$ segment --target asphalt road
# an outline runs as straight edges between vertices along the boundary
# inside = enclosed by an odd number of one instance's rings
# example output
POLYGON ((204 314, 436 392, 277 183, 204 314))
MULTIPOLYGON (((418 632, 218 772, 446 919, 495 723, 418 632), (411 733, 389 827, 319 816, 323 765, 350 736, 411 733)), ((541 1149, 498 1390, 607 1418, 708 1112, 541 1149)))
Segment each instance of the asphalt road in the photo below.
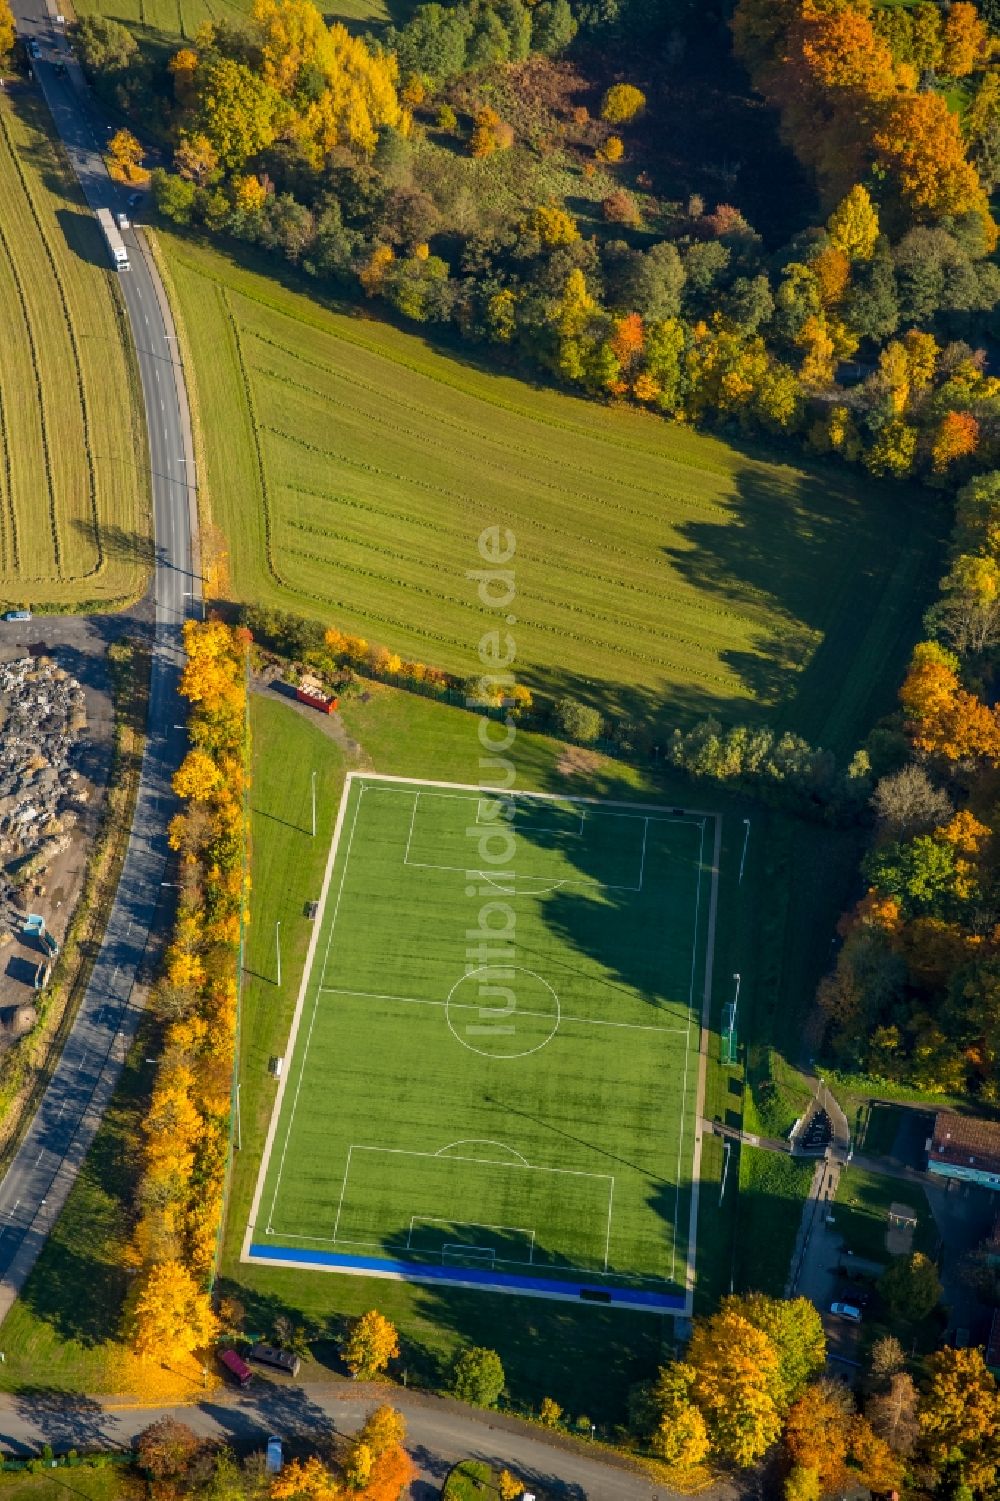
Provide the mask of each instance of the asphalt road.
MULTIPOLYGON (((665 1501, 674 1494, 600 1449, 589 1450, 585 1443, 560 1441, 517 1419, 471 1409, 455 1402, 395 1388, 385 1391, 342 1383, 299 1385, 258 1381, 249 1393, 215 1393, 195 1406, 108 1409, 95 1400, 34 1392, 24 1398, 0 1398, 0 1446, 6 1452, 29 1454, 48 1441, 55 1451, 131 1446, 137 1434, 162 1416, 171 1415, 201 1435, 230 1443, 241 1451, 263 1446, 268 1434, 278 1434, 288 1443, 301 1434, 312 1446, 330 1433, 353 1434, 379 1400, 388 1400, 406 1415, 407 1447, 419 1471, 411 1492, 412 1501, 428 1501, 439 1496, 442 1480, 454 1461, 469 1457, 505 1464, 552 1496, 587 1501, 665 1501)), ((737 1487, 722 1481, 701 1496, 709 1501, 736 1501, 737 1487)))
MULTIPOLYGON (((187 615, 200 612, 200 582, 192 562, 192 519, 185 398, 168 313, 139 236, 128 230, 131 270, 117 274, 131 321, 144 399, 149 444, 155 547, 155 629, 148 736, 134 821, 122 876, 100 953, 54 1076, 23 1141, 0 1184, 0 1317, 6 1314, 41 1249, 90 1144, 111 1095, 140 1014, 135 989, 151 927, 171 893, 163 887, 168 852, 164 832, 172 807, 171 776, 184 754, 185 742, 177 683, 182 660, 180 629, 187 615)), ((13 0, 19 35, 38 41, 42 56, 32 64, 89 206, 124 210, 123 192, 109 179, 97 146, 98 124, 79 68, 68 60, 60 28, 53 24, 43 0, 13 0)))

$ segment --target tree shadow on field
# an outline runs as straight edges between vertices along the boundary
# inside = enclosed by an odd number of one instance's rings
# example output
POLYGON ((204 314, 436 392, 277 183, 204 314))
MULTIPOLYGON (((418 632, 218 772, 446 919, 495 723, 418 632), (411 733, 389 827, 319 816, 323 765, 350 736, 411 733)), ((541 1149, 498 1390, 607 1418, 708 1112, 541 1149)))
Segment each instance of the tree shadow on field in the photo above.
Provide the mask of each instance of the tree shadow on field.
POLYGON ((56 210, 56 218, 68 246, 79 259, 89 265, 104 268, 109 264, 106 250, 93 216, 81 209, 67 207, 56 210))
MULTIPOLYGON (((44 1442, 58 1455, 73 1449, 88 1452, 106 1450, 115 1444, 108 1431, 114 1422, 95 1399, 56 1387, 35 1385, 20 1388, 15 1399, 15 1410, 21 1418, 40 1431, 44 1442)), ((3 1434, 0 1418, 0 1442, 5 1450, 29 1454, 35 1447, 3 1434)), ((53 1476, 53 1483, 63 1484, 69 1495, 75 1490, 71 1477, 61 1472, 57 1480, 53 1476)))

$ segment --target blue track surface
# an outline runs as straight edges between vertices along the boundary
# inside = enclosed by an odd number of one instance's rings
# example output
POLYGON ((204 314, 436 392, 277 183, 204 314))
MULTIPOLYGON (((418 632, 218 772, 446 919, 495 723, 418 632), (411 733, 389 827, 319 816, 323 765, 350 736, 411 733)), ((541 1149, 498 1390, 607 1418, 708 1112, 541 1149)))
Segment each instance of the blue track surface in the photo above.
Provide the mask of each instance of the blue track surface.
POLYGON ((251 1244, 248 1255, 251 1261, 278 1262, 351 1273, 368 1273, 400 1280, 439 1283, 586 1302, 664 1313, 682 1313, 685 1305, 683 1295, 589 1285, 584 1283, 506 1273, 476 1268, 456 1268, 421 1264, 386 1258, 349 1255, 325 1251, 256 1244, 251 1244))

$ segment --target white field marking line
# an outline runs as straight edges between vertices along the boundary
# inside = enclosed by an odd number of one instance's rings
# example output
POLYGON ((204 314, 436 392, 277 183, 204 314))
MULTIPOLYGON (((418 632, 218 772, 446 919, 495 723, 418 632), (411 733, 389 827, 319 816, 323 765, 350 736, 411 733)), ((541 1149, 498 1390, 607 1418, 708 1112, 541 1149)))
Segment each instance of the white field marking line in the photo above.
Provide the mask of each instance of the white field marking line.
MULTIPOLYGON (((321 987, 320 993, 353 996, 360 999, 374 999, 402 1004, 415 1004, 460 1010, 481 1011, 483 1007, 476 1003, 455 1003, 431 999, 364 992, 330 987, 321 987)), ((584 1018, 561 1013, 560 1022, 574 1022, 582 1024, 631 1030, 661 1032, 677 1035, 688 1035, 689 1027, 669 1027, 651 1024, 616 1022, 599 1018, 584 1018)), ((551 1019, 551 1013, 519 1010, 518 1015, 543 1019, 551 1019)))
MULTIPOLYGON (((685 1049, 681 1108, 678 1137, 677 1173, 675 1185, 675 1205, 673 1242, 671 1250, 671 1280, 675 1282, 680 1189, 685 1126, 686 1101, 690 1058, 691 1054, 690 1037, 693 1021, 693 1011, 699 940, 701 894, 704 875, 704 845, 706 820, 701 823, 695 903, 689 997, 688 1043, 685 1049)), ((700 1027, 698 1033, 700 1044, 700 1027)))
MULTIPOLYGON (((517 823, 516 816, 509 818, 504 815, 486 818, 482 817, 483 805, 491 802, 502 803, 506 801, 514 803, 514 815, 518 810, 514 801, 516 794, 506 795, 501 794, 489 795, 484 794, 477 799, 476 825, 480 827, 501 826, 505 825, 516 830, 517 823)), ((578 827, 574 829, 561 828, 554 826, 538 826, 533 829, 533 833, 551 833, 573 838, 583 836, 586 813, 567 809, 567 814, 578 820, 578 827)))
MULTIPOLYGON (((291 1072, 290 1068, 280 1080, 270 1120, 245 1238, 244 1254, 248 1255, 278 1126, 287 1082, 291 1072)), ((287 1046, 288 1055, 294 1057, 294 1050, 322 927, 321 919, 314 927, 301 980, 287 1046)), ((350 771, 347 775, 332 839, 320 897, 321 913, 325 917, 326 904, 347 810, 353 775, 350 771)), ((362 784, 355 808, 351 831, 352 839, 361 803, 362 784)), ((277 1194, 277 1184, 267 1222, 271 1226, 277 1194)), ((324 959, 324 971, 333 931, 331 926, 324 959)), ((290 1133, 286 1132, 285 1144, 282 1154, 282 1167, 290 1133)), ((340 888, 341 893, 348 862, 346 858, 340 888)), ((318 991, 313 1009, 313 1022, 318 1006, 318 991)))
MULTIPOLYGON (((613 1182, 613 1176, 609 1174, 524 1163, 518 1163, 462 1156, 458 1156, 439 1160, 454 1162, 476 1163, 506 1170, 537 1172, 556 1175, 586 1178, 608 1182, 613 1182)), ((354 1143, 349 1149, 389 1155, 402 1155, 427 1159, 437 1159, 437 1152, 354 1143)))
POLYGON ((336 1245, 338 1236, 339 1226, 351 1163, 352 1156, 355 1144, 351 1144, 348 1149, 348 1153, 344 1171, 333 1232, 332 1241, 336 1245))
MULTIPOLYGON (((477 877, 493 886, 502 894, 517 895, 517 880, 546 882, 546 876, 527 874, 519 877, 514 873, 514 885, 502 886, 489 872, 472 870, 465 866, 458 867, 428 862, 422 862, 404 859, 404 865, 410 868, 420 868, 448 872, 457 872, 473 878, 477 877)), ((529 890, 523 890, 520 894, 526 896, 540 895, 567 886, 608 891, 641 892, 641 886, 618 885, 592 879, 561 878, 557 881, 529 890)))
POLYGON ((407 1249, 411 1248, 412 1238, 416 1223, 449 1225, 453 1226, 457 1224, 467 1225, 471 1228, 493 1230, 530 1237, 531 1243, 534 1243, 535 1231, 532 1227, 520 1227, 461 1220, 451 1219, 440 1216, 432 1216, 412 1214, 410 1218, 410 1225, 407 1241, 407 1249))
POLYGON ((446 1257, 451 1253, 453 1257, 459 1256, 466 1260, 481 1257, 489 1258, 489 1265, 495 1269, 497 1259, 495 1250, 473 1246, 467 1246, 456 1243, 448 1243, 443 1246, 440 1253, 443 1266, 446 1257))
POLYGON ((643 885, 644 869, 650 818, 646 817, 644 821, 640 862, 639 881, 638 891, 642 891, 643 885))
POLYGON ((610 1243, 612 1224, 613 1195, 615 1180, 612 1175, 609 1194, 608 1215, 608 1219, 606 1236, 604 1269, 607 1273, 610 1253, 610 1243))
MULTIPOLYGON (((530 1165, 521 1153, 507 1144, 494 1139, 482 1138, 463 1138, 453 1142, 435 1152, 433 1156, 440 1157, 457 1146, 481 1144, 499 1146, 502 1150, 511 1152, 526 1166, 530 1165)), ((505 1227, 490 1226, 487 1228, 503 1228, 505 1227)))
MULTIPOLYGON (((652 822, 693 824, 715 815, 680 809, 680 816, 664 812, 665 805, 627 804, 610 800, 580 798, 579 801, 595 805, 581 819, 607 818, 637 820, 647 818, 652 822), (632 810, 608 812, 607 808, 632 810)), ((439 784, 409 783, 408 779, 402 779, 407 785, 395 787, 376 786, 366 789, 372 791, 401 793, 412 796, 413 787, 418 787, 422 796, 446 800, 482 803, 484 796, 493 796, 502 801, 503 793, 490 794, 489 789, 470 788, 468 793, 462 792, 445 793, 426 790, 431 786, 463 786, 464 784, 439 784), (469 795, 478 791, 480 796, 469 795)), ((520 792, 514 795, 524 798, 549 799, 558 804, 564 795, 520 792)), ((564 832, 556 829, 544 829, 539 832, 564 832)))
MULTIPOLYGON (((463 783, 410 777, 369 771, 353 772, 347 773, 347 780, 356 779, 364 783, 383 784, 373 790, 427 789, 434 788, 444 789, 444 793, 431 795, 456 796, 459 791, 481 794, 503 795, 501 790, 482 783, 463 783)), ((640 816, 644 813, 664 815, 665 803, 652 804, 561 793, 550 793, 521 789, 515 795, 522 798, 582 804, 595 809, 599 814, 606 809, 624 809, 622 816, 640 816)), ((683 818, 664 816, 662 820, 676 822, 717 817, 709 810, 687 808, 679 810, 683 818)))
MULTIPOLYGON (((710 903, 706 934, 706 955, 699 1037, 698 1079, 695 1106, 695 1117, 698 1121, 703 1116, 706 1081, 714 962, 714 945, 717 919, 722 843, 722 816, 716 814, 710 903)), ((692 1162, 692 1179, 689 1218, 685 1313, 689 1318, 693 1311, 695 1286, 697 1271, 697 1229, 699 1202, 702 1137, 696 1126, 692 1162)))
MULTIPOLYGON (((401 1156, 406 1156, 454 1162, 476 1163, 497 1168, 585 1178, 607 1182, 609 1186, 609 1225, 613 1198, 614 1176, 610 1175, 569 1169, 548 1167, 526 1163, 517 1163, 461 1156, 438 1159, 437 1154, 432 1152, 352 1143, 349 1148, 333 1234, 328 1243, 335 1245, 352 1243, 367 1244, 372 1242, 349 1242, 338 1238, 339 1226, 354 1150, 401 1156)), ((534 1264, 532 1247, 532 1259, 528 1262, 509 1260, 505 1264, 522 1266, 534 1264)), ((587 1268, 572 1267, 576 1271, 587 1272, 587 1268)), ((290 1236, 295 1239, 306 1239, 301 1236, 290 1236)), ((311 1238, 321 1244, 320 1238, 311 1238)))
POLYGON ((418 790, 414 797, 413 808, 409 828, 404 856, 404 865, 408 863, 409 858, 409 854, 420 796, 420 792, 418 790))

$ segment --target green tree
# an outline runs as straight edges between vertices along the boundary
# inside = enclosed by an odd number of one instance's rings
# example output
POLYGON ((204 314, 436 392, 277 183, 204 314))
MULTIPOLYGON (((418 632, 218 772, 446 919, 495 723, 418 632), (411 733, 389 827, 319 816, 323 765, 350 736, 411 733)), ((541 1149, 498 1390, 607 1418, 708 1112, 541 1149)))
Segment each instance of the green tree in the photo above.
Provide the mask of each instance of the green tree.
POLYGON ((217 57, 199 71, 197 132, 208 139, 222 166, 231 171, 239 170, 247 160, 271 144, 276 135, 280 97, 248 66, 225 57, 217 57))
POLYGON ((75 27, 74 34, 76 49, 85 70, 89 75, 114 74, 124 73, 138 56, 138 46, 131 32, 121 23, 100 15, 82 17, 75 27))
POLYGON ((532 11, 532 50, 551 56, 561 53, 573 40, 579 28, 568 0, 541 0, 532 11))
POLYGON ((491 1407, 495 1405, 504 1388, 506 1378, 500 1356, 493 1350, 482 1347, 468 1347, 460 1352, 456 1358, 452 1369, 451 1388, 453 1394, 461 1400, 476 1406, 491 1407))
POLYGON ((923 1253, 914 1252, 907 1255, 894 1258, 880 1280, 880 1290, 890 1309, 897 1318, 912 1322, 919 1322, 931 1312, 941 1299, 942 1287, 935 1266, 923 1253))
POLYGON ((553 719, 559 733, 565 737, 585 743, 591 743, 599 737, 603 724, 602 716, 596 709, 570 697, 563 697, 556 702, 553 711, 553 719))

